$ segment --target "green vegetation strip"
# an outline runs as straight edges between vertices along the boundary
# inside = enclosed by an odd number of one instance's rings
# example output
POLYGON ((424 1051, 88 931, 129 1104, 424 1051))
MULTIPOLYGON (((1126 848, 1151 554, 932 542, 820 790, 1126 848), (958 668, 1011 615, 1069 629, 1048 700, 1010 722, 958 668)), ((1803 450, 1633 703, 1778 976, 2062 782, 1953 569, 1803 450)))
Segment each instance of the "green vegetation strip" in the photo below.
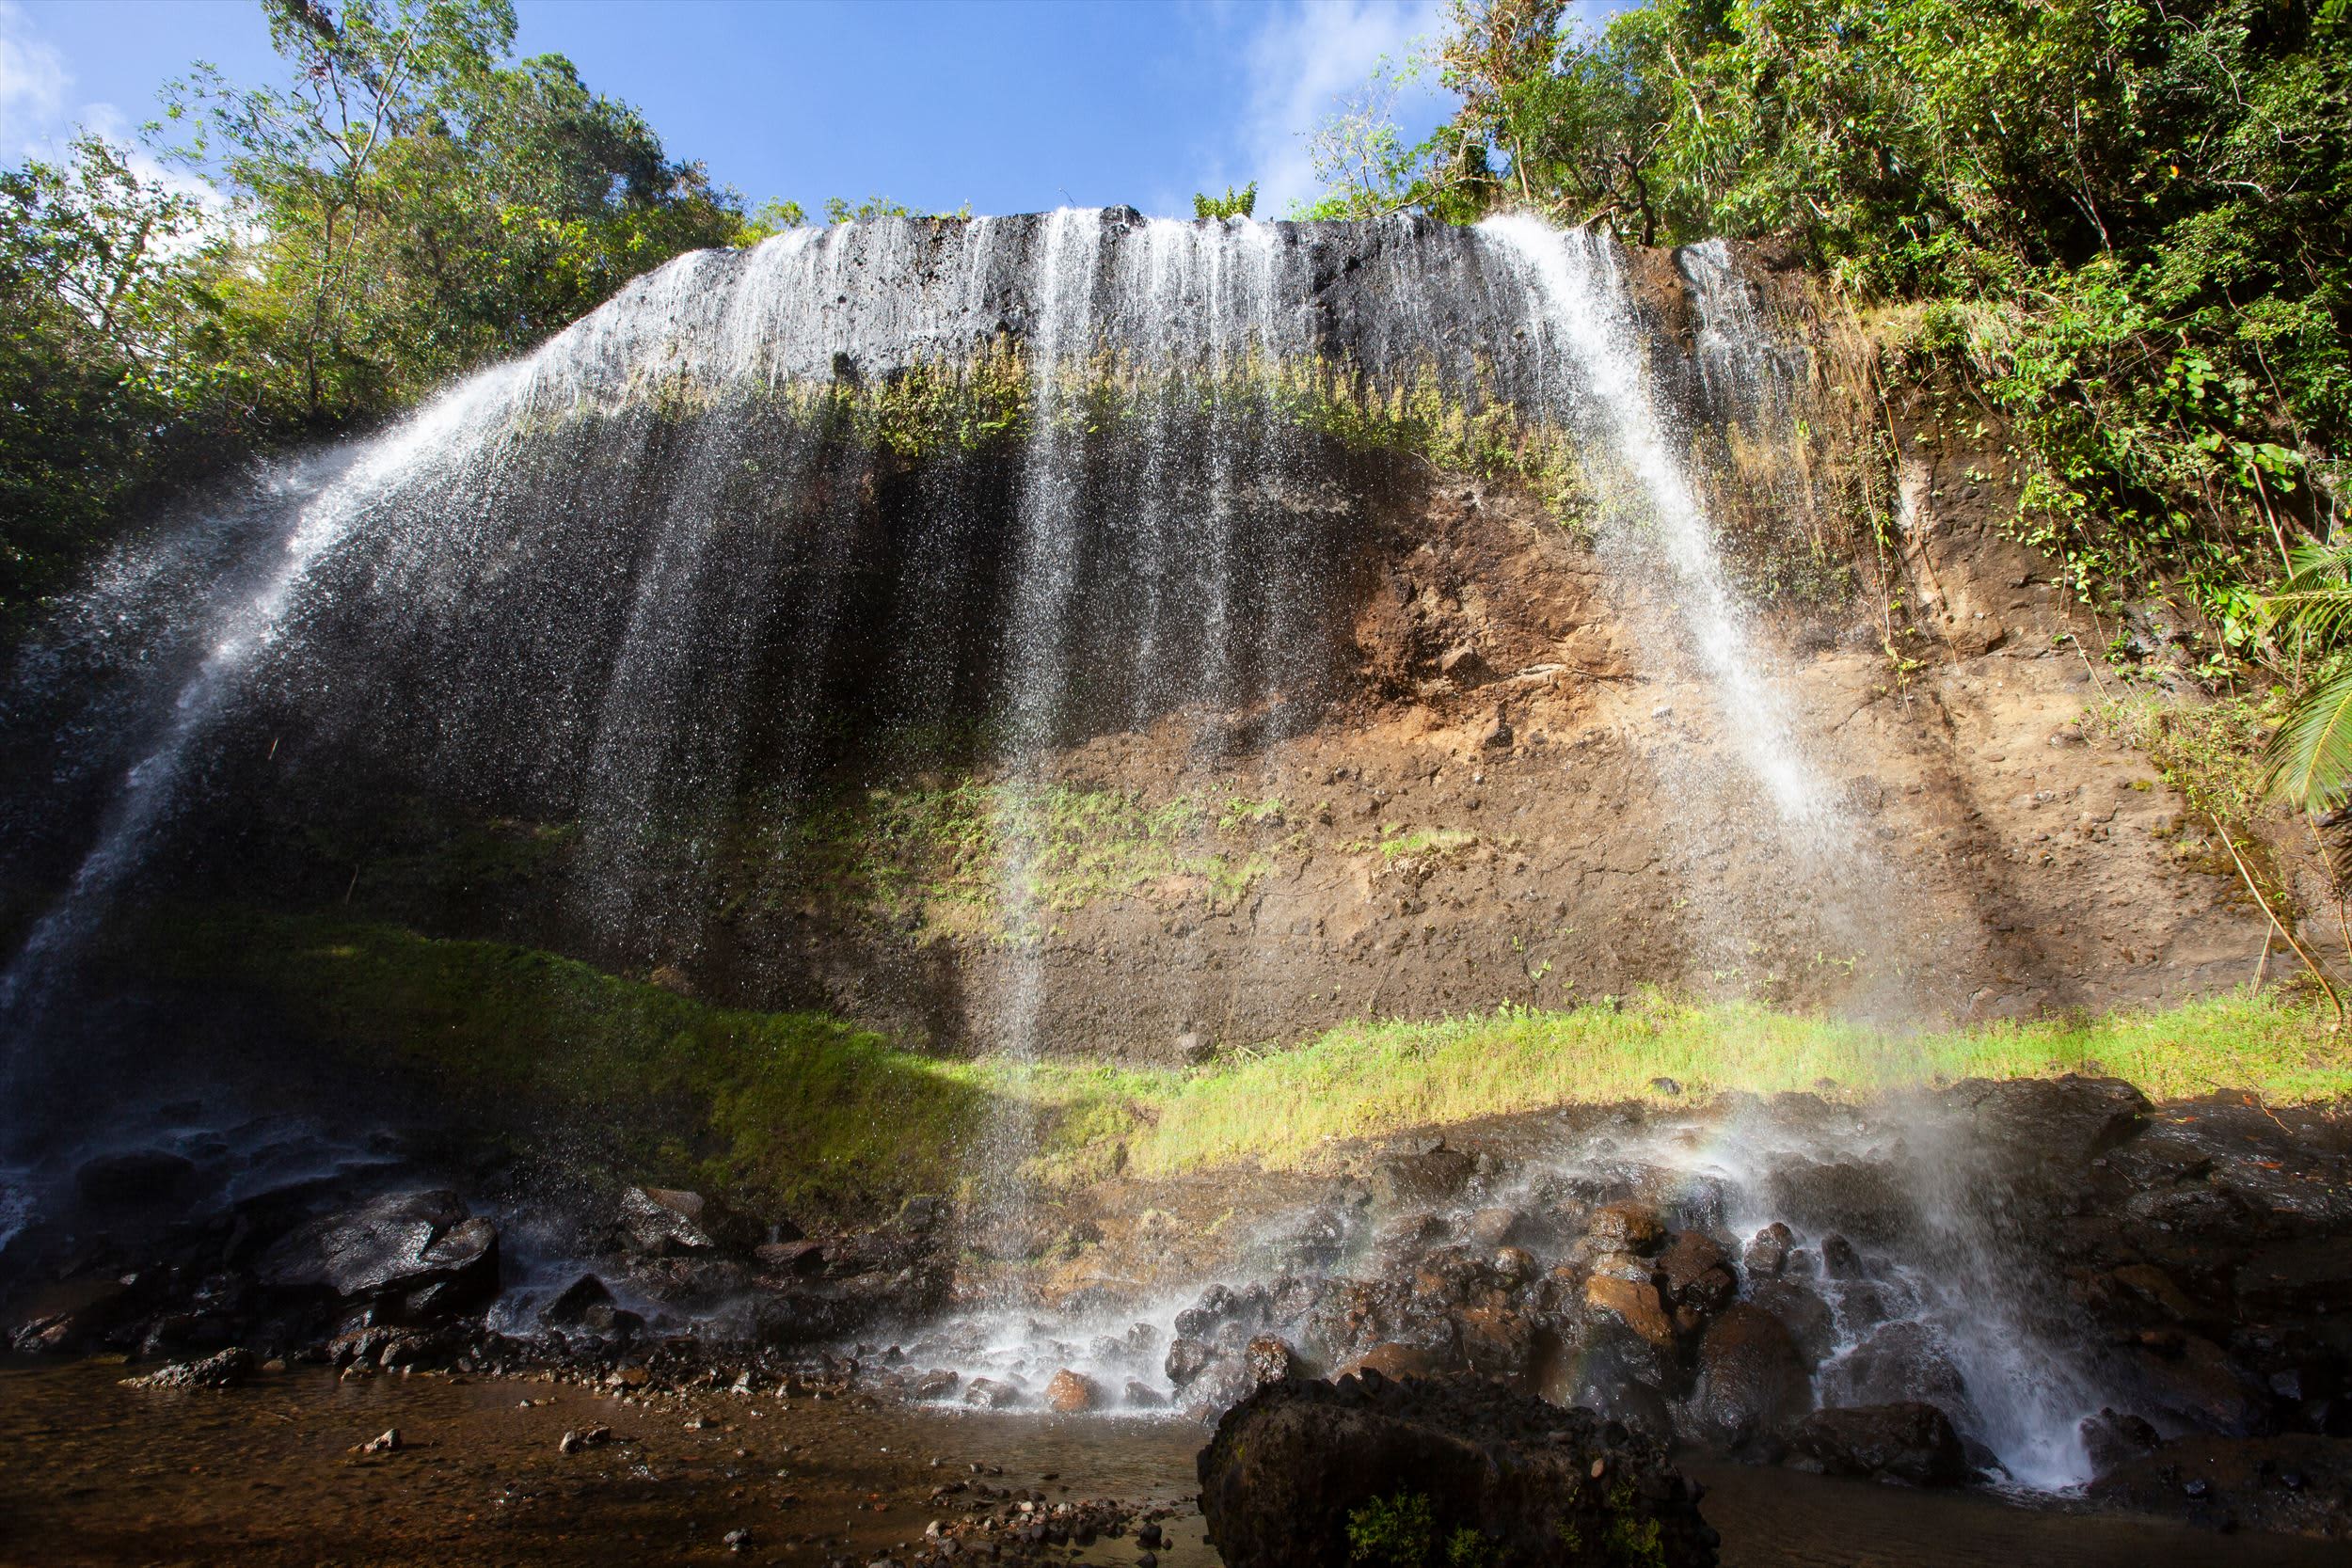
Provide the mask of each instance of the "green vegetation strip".
POLYGON ((1346 1024, 1295 1049, 1238 1053, 1193 1069, 927 1058, 827 1017, 725 1010, 547 954, 487 942, 427 939, 394 927, 215 912, 166 943, 178 977, 260 989, 322 1050, 395 1062, 447 1097, 454 1114, 488 1117, 526 1132, 537 1117, 609 1129, 626 1174, 691 1180, 766 1205, 883 1203, 905 1192, 952 1189, 968 1175, 957 1156, 993 1126, 1033 1129, 1035 1175, 1048 1183, 1083 1181, 1120 1170, 1151 1177, 1251 1161, 1268 1168, 1308 1167, 1334 1141, 1569 1103, 1663 1098, 1652 1079, 1677 1080, 1682 1102, 1731 1091, 1822 1090, 1849 1099, 1941 1079, 2097 1073, 2127 1078, 2159 1100, 2245 1090, 2272 1104, 2336 1099, 2352 1091, 2352 1068, 2310 1006, 2277 995, 2234 995, 2086 1021, 1994 1024, 1898 1037, 1866 1026, 1743 1005, 1686 1005, 1654 995, 1565 1011, 1511 1009, 1439 1022, 1346 1024))

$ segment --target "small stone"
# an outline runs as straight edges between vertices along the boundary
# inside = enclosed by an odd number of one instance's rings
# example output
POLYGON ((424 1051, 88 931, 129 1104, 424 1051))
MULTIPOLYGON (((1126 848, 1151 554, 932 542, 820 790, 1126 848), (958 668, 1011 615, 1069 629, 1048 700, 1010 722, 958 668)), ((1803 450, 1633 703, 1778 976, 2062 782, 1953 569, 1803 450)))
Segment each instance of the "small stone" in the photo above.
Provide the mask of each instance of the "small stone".
POLYGON ((722 1537, 723 1544, 732 1552, 739 1553, 747 1549, 752 1544, 752 1534, 747 1528, 737 1528, 726 1532, 722 1537))
POLYGON ((400 1451, 405 1446, 398 1429, 389 1429, 377 1436, 358 1446, 358 1451, 367 1454, 389 1453, 400 1451))

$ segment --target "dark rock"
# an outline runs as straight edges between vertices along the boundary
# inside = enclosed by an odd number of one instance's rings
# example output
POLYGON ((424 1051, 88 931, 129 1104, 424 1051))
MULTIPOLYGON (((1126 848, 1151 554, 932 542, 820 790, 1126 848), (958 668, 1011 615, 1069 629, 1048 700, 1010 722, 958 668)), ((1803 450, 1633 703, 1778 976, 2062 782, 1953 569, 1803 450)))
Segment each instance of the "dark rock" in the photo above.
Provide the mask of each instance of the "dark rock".
POLYGON ((1025 1392, 1009 1382, 984 1377, 972 1379, 966 1387, 963 1398, 967 1405, 990 1409, 1005 1409, 1015 1408, 1026 1402, 1027 1399, 1025 1392))
POLYGON ((1747 1244, 1742 1254, 1741 1264, 1752 1280, 1778 1279, 1784 1272, 1794 1244, 1794 1235, 1786 1224, 1776 1221, 1756 1232, 1747 1244))
POLYGON ((257 1368, 253 1354, 240 1347, 230 1347, 202 1359, 167 1366, 152 1373, 122 1380, 126 1386, 154 1389, 183 1390, 232 1387, 248 1381, 257 1368))
POLYGON ((1718 1311, 1732 1300, 1738 1288, 1725 1249, 1698 1231, 1682 1231, 1656 1260, 1668 1300, 1674 1305, 1690 1307, 1703 1314, 1718 1311))
POLYGON ((1216 1353, 1213 1347, 1199 1338, 1180 1338, 1172 1342, 1163 1365, 1164 1374, 1174 1386, 1181 1389, 1196 1379, 1216 1358, 1216 1353))
POLYGON ((612 1442, 612 1434, 610 1426, 595 1424, 585 1428, 564 1432, 559 1441, 559 1451, 567 1455, 579 1452, 587 1449, 602 1447, 612 1442))
POLYGON ((2196 1335, 2171 1334, 2136 1350, 2131 1360, 2140 1387, 2135 1401, 2150 1410, 2203 1431, 2236 1436, 2259 1434, 2271 1427, 2270 1402, 2265 1389, 2217 1344, 2196 1335))
POLYGON ((1788 1330, 1776 1317, 1748 1303, 1735 1303, 1708 1326, 1699 1350, 1699 1375, 1692 1411, 1700 1436, 1727 1450, 1741 1451, 1772 1438, 1787 1424, 1811 1408, 1812 1390, 1806 1363, 1788 1330))
POLYGON ((2352 1311, 2352 1241, 2338 1235, 2262 1250, 2238 1270, 2233 1289, 2246 1311, 2266 1314, 2316 1315, 2352 1311))
POLYGON ((1382 1206, 1391 1209, 1454 1202, 1468 1186, 1477 1168, 1472 1154, 1449 1148, 1440 1141, 1418 1151, 1389 1154, 1375 1166, 1370 1183, 1382 1206))
POLYGON ((2352 1541, 2352 1439, 2308 1434, 2237 1439, 2199 1434, 2174 1439, 2157 1450, 2124 1461, 2091 1483, 2090 1495, 2101 1502, 2136 1512, 2211 1521, 2217 1507, 2241 1529, 2352 1541))
POLYGON ((1830 1402, 1844 1405, 1890 1405, 1914 1402, 1932 1403, 1954 1415, 1967 1411, 1967 1392, 1962 1373, 1925 1325, 1910 1320, 1883 1323, 1847 1355, 1824 1370, 1824 1392, 1830 1402))
POLYGON ((1132 1408, 1144 1409, 1164 1408, 1168 1402, 1165 1395, 1139 1381, 1130 1379, 1126 1384, 1123 1392, 1125 1403, 1132 1408))
POLYGON ((466 1204, 453 1193, 437 1191, 386 1196, 350 1211, 310 1221, 295 1228, 264 1254, 255 1272, 263 1284, 287 1291, 322 1291, 347 1300, 414 1295, 438 1284, 453 1288, 427 1305, 449 1311, 487 1300, 498 1287, 499 1253, 497 1229, 487 1218, 469 1217, 466 1204))
POLYGON ((940 1369, 929 1371, 916 1378, 911 1388, 911 1396, 919 1401, 935 1401, 946 1399, 955 1393, 961 1383, 960 1374, 950 1370, 940 1369))
POLYGON ((2119 1080, 2087 1078, 2070 1074, 2057 1080, 1963 1081, 1946 1093, 1946 1103, 1969 1117, 1972 1148, 1994 1152, 2005 1161, 2018 1157, 2067 1172, 2080 1172, 2092 1159, 2128 1142, 2145 1128, 2151 1104, 2137 1088, 2119 1080))
POLYGON ((1862 1278, 1865 1272, 1859 1254, 1851 1242, 1842 1234, 1833 1233, 1823 1238, 1820 1246, 1822 1271, 1830 1279, 1844 1280, 1862 1278))
POLYGON ((150 1149, 103 1156, 85 1162, 75 1172, 76 1190, 83 1201, 93 1206, 113 1208, 168 1203, 183 1195, 193 1183, 198 1169, 192 1161, 172 1152, 150 1149))
POLYGON ((620 1249, 636 1255, 659 1257, 718 1252, 721 1243, 702 1224, 707 1206, 700 1195, 681 1190, 630 1187, 621 1193, 614 1222, 620 1249))
POLYGON ((1763 1190, 1772 1212, 1811 1231, 1844 1231, 1876 1246, 1898 1241, 1914 1227, 1915 1216, 1910 1196, 1897 1167, 1857 1160, 1825 1163, 1792 1158, 1776 1164, 1766 1177, 1763 1190))
POLYGON ((1834 1314, 1826 1302, 1811 1289, 1793 1281, 1775 1279, 1756 1287, 1749 1295, 1751 1304, 1772 1314, 1783 1323, 1810 1365, 1817 1365, 1834 1352, 1838 1338, 1834 1314))
POLYGON ((541 1310, 539 1316, 542 1323, 556 1326, 584 1326, 586 1315, 594 1308, 612 1306, 613 1299, 610 1291, 596 1275, 583 1274, 550 1301, 541 1310))
POLYGON ((1587 1222, 1587 1240, 1596 1250, 1645 1256, 1656 1252, 1666 1242, 1667 1230, 1655 1206, 1645 1202, 1627 1201, 1606 1204, 1593 1211, 1587 1222))
POLYGON ((822 1273, 825 1265, 825 1248, 822 1243, 803 1239, 762 1243, 754 1249, 754 1259, 764 1273, 783 1276, 812 1275, 822 1273))
POLYGON ((1920 1486, 1957 1486, 1968 1483, 1974 1473, 1949 1416, 1933 1404, 1914 1402, 1875 1406, 1817 1410, 1798 1424, 1788 1437, 1793 1465, 1833 1475, 1899 1481, 1920 1486))
POLYGON ((1395 1383, 1375 1376, 1331 1384, 1299 1380, 1268 1386, 1226 1414, 1198 1464, 1208 1535, 1227 1568, 1344 1568, 1354 1560, 1348 1528, 1375 1505, 1426 1497, 1432 1529, 1427 1542, 1399 1543, 1398 1560, 1438 1560, 1466 1530, 1485 1539, 1485 1560, 1508 1563, 1557 1562, 1565 1541, 1609 1554, 1620 1541, 1650 1541, 1640 1560, 1664 1568, 1715 1563, 1714 1534, 1699 1518, 1692 1488, 1669 1467, 1657 1446, 1628 1434, 1618 1441, 1589 1411, 1563 1410, 1472 1379, 1395 1383))
POLYGON ((2153 1452, 2162 1445, 2160 1436, 2150 1423, 2136 1416, 2104 1408, 2080 1423, 2079 1433, 2095 1477, 2103 1476, 2122 1465, 2153 1452))

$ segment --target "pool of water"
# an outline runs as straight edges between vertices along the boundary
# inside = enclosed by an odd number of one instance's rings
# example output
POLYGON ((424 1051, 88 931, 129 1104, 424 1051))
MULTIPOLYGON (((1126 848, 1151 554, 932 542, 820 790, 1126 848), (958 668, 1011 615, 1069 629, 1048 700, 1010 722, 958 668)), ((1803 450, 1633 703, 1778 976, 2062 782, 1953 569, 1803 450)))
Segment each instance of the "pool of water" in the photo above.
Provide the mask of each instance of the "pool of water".
MULTIPOLYGON (((325 1370, 296 1369, 225 1392, 164 1393, 122 1386, 122 1367, 97 1362, 0 1368, 0 1564, 421 1564, 818 1563, 919 1542, 927 1524, 964 1498, 932 1503, 933 1488, 991 1466, 990 1485, 1033 1489, 1052 1499, 1110 1497, 1169 1509, 1168 1568, 1211 1568, 1215 1561, 1191 1502, 1200 1428, 1174 1418, 1082 1418, 914 1408, 866 1399, 703 1394, 646 1399, 537 1378, 390 1377, 342 1382, 325 1370), (613 1443, 565 1455, 562 1434, 597 1423, 612 1428, 613 1443), (354 1451, 389 1428, 400 1431, 402 1449, 375 1455, 354 1451), (724 1538, 739 1528, 751 1533, 739 1553, 724 1538)), ((2231 1536, 1980 1494, 1942 1495, 1769 1470, 1702 1466, 1706 1516, 1723 1533, 1725 1568, 1962 1568, 2341 1564, 2342 1545, 2271 1536, 2231 1536)), ((1100 1541, 1072 1560, 1131 1565, 1139 1554, 1131 1538, 1100 1541)))

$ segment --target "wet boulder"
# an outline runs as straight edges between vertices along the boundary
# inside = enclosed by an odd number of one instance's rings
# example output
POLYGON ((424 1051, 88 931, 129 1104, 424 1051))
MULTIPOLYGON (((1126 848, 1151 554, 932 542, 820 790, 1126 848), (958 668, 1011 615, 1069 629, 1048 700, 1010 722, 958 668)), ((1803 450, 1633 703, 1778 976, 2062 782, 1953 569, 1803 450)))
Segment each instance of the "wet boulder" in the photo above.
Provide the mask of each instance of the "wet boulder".
POLYGON ((1657 1268, 1666 1297, 1674 1306, 1689 1307, 1701 1314, 1716 1313, 1730 1302, 1738 1291, 1725 1248, 1699 1231, 1684 1231, 1657 1259, 1657 1268))
POLYGON ((977 1408, 993 1409, 1011 1409, 1020 1407, 1028 1402, 1028 1394, 1011 1380, 979 1377, 972 1380, 966 1386, 963 1397, 963 1403, 977 1408))
POLYGON ((1744 1246, 1740 1263, 1751 1281, 1776 1280, 1784 1274, 1795 1243, 1794 1234, 1785 1223, 1775 1221, 1757 1231, 1744 1246))
POLYGON ((1957 1414, 1968 1408, 1964 1377, 1927 1326, 1914 1321, 1898 1321, 1883 1324, 1824 1373, 1824 1392, 1831 1402, 1846 1405, 1884 1405, 1925 1402, 1957 1414))
POLYGON ((1916 1214, 1899 1169, 1893 1165, 1857 1159, 1827 1162, 1792 1158, 1774 1164, 1762 1184, 1771 1211, 1811 1231, 1843 1231, 1876 1246, 1893 1243, 1914 1228, 1916 1214))
POLYGON ((539 1312, 540 1323, 556 1327, 587 1327, 587 1317, 598 1307, 611 1308, 614 1300, 610 1290, 599 1277, 592 1274, 583 1274, 553 1297, 539 1312))
POLYGON ((1869 1478, 1933 1487, 1964 1485, 1974 1477, 1961 1439, 1948 1416, 1935 1405, 1916 1401, 1892 1404, 1817 1410, 1797 1424, 1788 1438, 1791 1466, 1836 1476, 1869 1478))
POLYGON ((1945 1092, 1945 1103, 1964 1119, 1970 1148, 1990 1153, 2005 1165, 2040 1166, 2073 1177, 2086 1170, 2092 1160, 2130 1141, 2145 1129, 2152 1106, 2143 1094, 2126 1082, 2069 1074, 2055 1080, 1963 1081, 1945 1092))
POLYGON ((1263 1387, 1225 1415, 1197 1462, 1207 1533, 1227 1568, 1343 1568, 1364 1558, 1359 1543, 1373 1537, 1391 1561, 1476 1560, 1504 1565, 1556 1563, 1564 1551, 1620 1556, 1666 1568, 1714 1564, 1717 1536, 1698 1516, 1694 1488, 1668 1465, 1660 1448, 1581 1410, 1565 1410, 1471 1378, 1393 1383, 1375 1374, 1331 1383, 1295 1380, 1263 1387))
POLYGON ((1834 1312, 1819 1293, 1798 1282, 1774 1278, 1754 1288, 1748 1297, 1750 1304, 1776 1317, 1788 1331, 1809 1366, 1817 1366, 1832 1354, 1838 1339, 1834 1312))
POLYGON ((292 1292, 325 1292, 344 1300, 408 1298, 414 1306, 434 1311, 453 1311, 482 1303, 496 1293, 499 1278, 499 1236, 488 1218, 470 1215, 466 1203, 452 1192, 431 1191, 388 1195, 350 1210, 318 1218, 295 1227, 263 1254, 255 1271, 262 1285, 292 1292))
POLYGON ((1470 1308, 1455 1315, 1457 1338, 1465 1363, 1472 1373, 1518 1388, 1526 1387, 1534 1371, 1536 1351, 1536 1332, 1534 1323, 1522 1313, 1502 1308, 1470 1308))
POLYGON ((1585 1301, 1592 1313, 1607 1315, 1645 1341, 1661 1350, 1671 1351, 1677 1341, 1676 1326, 1656 1286, 1646 1280, 1639 1281, 1597 1273, 1586 1282, 1585 1301))
POLYGON ((1163 1364, 1163 1373, 1173 1386, 1182 1389, 1200 1376, 1216 1358, 1218 1352, 1206 1341, 1196 1338, 1181 1336, 1171 1343, 1163 1364))
POLYGON ((1607 1203, 1593 1211, 1586 1223, 1586 1243, 1593 1251, 1646 1257, 1663 1246, 1668 1237, 1664 1223, 1655 1205, 1634 1200, 1607 1203))
POLYGON ((682 1190, 631 1187, 623 1190, 616 1205, 614 1227, 620 1250, 635 1256, 664 1258, 686 1254, 717 1252, 721 1243, 700 1224, 707 1205, 701 1196, 682 1190))
POLYGON ((1307 1317, 1304 1338, 1309 1349, 1326 1365, 1344 1365, 1383 1343, 1394 1342, 1412 1346, 1449 1369, 1459 1364, 1454 1324, 1440 1305, 1417 1294, 1399 1281, 1336 1279, 1327 1282, 1307 1317))
POLYGON ((1056 1411, 1067 1414, 1094 1410, 1104 1402, 1104 1390, 1094 1379, 1066 1368, 1056 1372, 1044 1386, 1043 1398, 1046 1404, 1056 1411))
POLYGON ((1375 1166, 1369 1185, 1381 1207, 1391 1210, 1450 1204, 1459 1199, 1476 1174, 1476 1159, 1470 1153, 1448 1147, 1441 1138, 1433 1138, 1406 1150, 1387 1154, 1375 1166))
POLYGON ((2078 1433, 2094 1477, 2103 1476, 2123 1465, 2153 1452, 2163 1445, 2159 1433, 2142 1418, 2106 1407, 2080 1422, 2078 1433))
POLYGON ((1700 1345, 1698 1380, 1692 1402, 1692 1419, 1699 1437, 1728 1451, 1743 1451, 1771 1442, 1783 1428, 1811 1408, 1813 1398, 1808 1368, 1792 1336, 1778 1319, 1748 1303, 1732 1305, 1710 1323, 1700 1345))

